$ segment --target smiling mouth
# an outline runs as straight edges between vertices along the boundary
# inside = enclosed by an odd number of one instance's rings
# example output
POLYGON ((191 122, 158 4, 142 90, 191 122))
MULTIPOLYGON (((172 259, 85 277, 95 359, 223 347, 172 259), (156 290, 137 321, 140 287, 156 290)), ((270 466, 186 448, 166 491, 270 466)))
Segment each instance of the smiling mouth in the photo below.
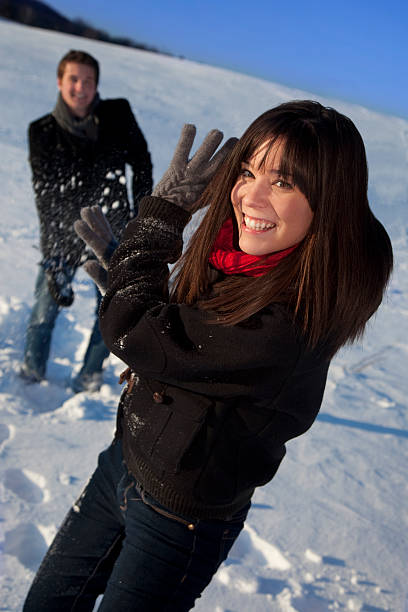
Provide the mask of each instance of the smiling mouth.
POLYGON ((269 221, 248 216, 243 212, 243 225, 247 228, 254 231, 261 232, 267 231, 275 227, 276 227, 276 223, 269 221))

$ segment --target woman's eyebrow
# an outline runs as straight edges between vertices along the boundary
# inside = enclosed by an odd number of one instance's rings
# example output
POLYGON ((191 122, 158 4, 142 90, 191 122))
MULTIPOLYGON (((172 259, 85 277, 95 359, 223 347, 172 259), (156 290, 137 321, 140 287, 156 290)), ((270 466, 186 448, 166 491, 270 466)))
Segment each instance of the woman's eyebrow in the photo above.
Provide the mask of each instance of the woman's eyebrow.
MULTIPOLYGON (((268 169, 266 172, 269 174, 273 174, 275 175, 289 178, 289 177, 293 178, 293 174, 289 172, 285 173, 281 171, 283 170, 271 168, 273 169, 268 169)), ((245 164, 247 166, 251 166, 251 162, 250 161, 242 160, 241 164, 245 164)))

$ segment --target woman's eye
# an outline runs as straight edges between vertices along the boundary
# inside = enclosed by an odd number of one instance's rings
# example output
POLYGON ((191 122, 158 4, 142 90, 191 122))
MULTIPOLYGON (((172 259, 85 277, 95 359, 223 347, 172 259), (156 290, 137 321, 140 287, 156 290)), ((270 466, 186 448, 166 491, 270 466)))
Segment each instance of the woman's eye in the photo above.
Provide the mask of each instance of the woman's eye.
POLYGON ((240 175, 246 177, 253 177, 253 175, 248 169, 242 168, 240 171, 240 175))
POLYGON ((277 179, 274 184, 282 189, 293 189, 293 185, 290 183, 282 179, 277 179))

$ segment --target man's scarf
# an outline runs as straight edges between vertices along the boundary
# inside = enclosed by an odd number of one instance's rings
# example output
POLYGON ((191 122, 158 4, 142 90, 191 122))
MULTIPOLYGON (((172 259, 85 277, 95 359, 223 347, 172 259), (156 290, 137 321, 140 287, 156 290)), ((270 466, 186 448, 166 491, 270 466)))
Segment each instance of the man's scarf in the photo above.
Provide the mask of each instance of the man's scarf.
POLYGON ((88 114, 84 118, 80 118, 73 115, 68 106, 64 101, 60 93, 59 93, 56 105, 52 113, 58 124, 65 130, 80 138, 90 140, 95 142, 98 137, 98 118, 93 114, 100 101, 99 95, 97 92, 90 106, 88 114))

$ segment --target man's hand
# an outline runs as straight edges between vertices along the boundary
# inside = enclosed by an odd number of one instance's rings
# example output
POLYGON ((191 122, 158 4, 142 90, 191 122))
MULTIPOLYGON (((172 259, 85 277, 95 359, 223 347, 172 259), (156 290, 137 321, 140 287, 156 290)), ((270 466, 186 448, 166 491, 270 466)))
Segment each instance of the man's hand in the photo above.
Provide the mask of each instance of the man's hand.
POLYGON ((57 304, 62 307, 67 307, 71 306, 74 300, 74 294, 71 283, 72 275, 68 273, 64 266, 60 265, 57 268, 49 263, 45 263, 45 272, 49 291, 52 297, 57 304))

